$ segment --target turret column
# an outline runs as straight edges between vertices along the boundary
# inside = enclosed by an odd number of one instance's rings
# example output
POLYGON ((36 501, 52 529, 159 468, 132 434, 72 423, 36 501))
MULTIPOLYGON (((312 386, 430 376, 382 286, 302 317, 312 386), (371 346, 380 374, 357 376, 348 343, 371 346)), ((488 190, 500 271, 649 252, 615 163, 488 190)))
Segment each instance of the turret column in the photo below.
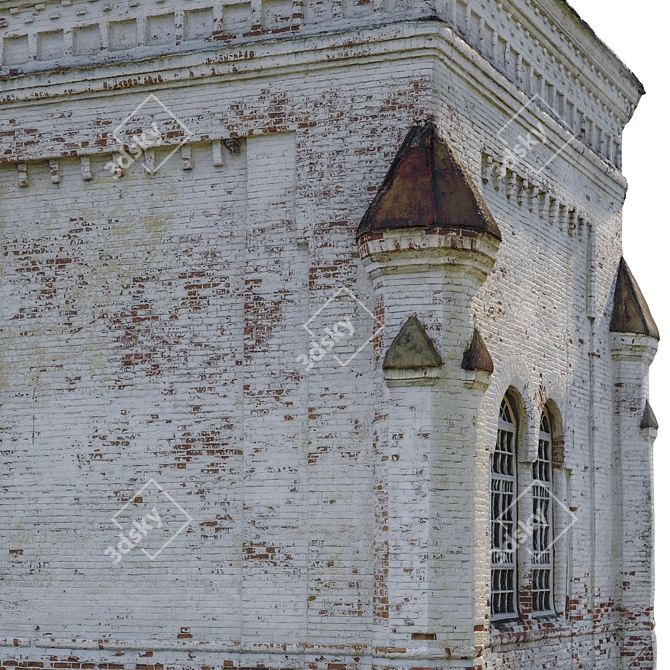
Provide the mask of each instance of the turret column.
POLYGON ((619 551, 618 592, 620 668, 638 667, 650 670, 654 669, 655 649, 655 636, 653 631, 654 551, 653 484, 653 444, 658 426, 649 402, 649 368, 656 354, 659 338, 658 330, 644 298, 627 265, 622 259, 618 274, 611 328, 611 350, 613 365, 616 439, 615 460, 617 465, 619 500, 619 535, 617 543, 619 551))
POLYGON ((378 506, 375 645, 379 654, 422 659, 475 658, 480 652, 473 599, 477 561, 488 554, 475 529, 478 471, 476 453, 485 451, 477 427, 492 365, 481 336, 474 334, 472 302, 494 264, 500 241, 498 228, 464 167, 431 123, 415 127, 405 141, 380 192, 359 227, 361 257, 374 284, 379 319, 383 319, 382 345, 375 378, 378 402, 375 429, 378 506))

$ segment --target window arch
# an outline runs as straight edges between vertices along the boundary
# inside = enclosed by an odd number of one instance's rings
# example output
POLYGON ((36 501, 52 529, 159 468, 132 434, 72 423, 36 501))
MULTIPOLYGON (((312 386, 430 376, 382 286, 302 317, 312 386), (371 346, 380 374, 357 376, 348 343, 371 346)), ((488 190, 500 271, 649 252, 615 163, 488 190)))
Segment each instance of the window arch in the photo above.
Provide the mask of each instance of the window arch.
POLYGON ((554 564, 553 555, 553 539, 552 470, 552 447, 551 424, 546 408, 543 413, 540 430, 537 460, 533 464, 533 506, 532 529, 533 540, 532 557, 532 609, 534 614, 549 614, 554 612, 553 599, 554 564))
POLYGON ((517 613, 517 548, 514 538, 517 524, 516 496, 517 491, 517 423, 507 395, 500 406, 496 447, 491 457, 490 494, 491 526, 491 619, 515 617, 517 613))

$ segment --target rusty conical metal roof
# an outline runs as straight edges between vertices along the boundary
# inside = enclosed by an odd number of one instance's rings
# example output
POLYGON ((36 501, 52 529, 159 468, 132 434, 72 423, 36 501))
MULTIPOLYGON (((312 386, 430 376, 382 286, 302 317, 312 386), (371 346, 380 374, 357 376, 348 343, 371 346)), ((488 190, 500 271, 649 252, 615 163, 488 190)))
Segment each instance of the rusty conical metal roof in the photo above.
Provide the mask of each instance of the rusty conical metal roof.
POLYGON ((631 271, 623 257, 620 263, 615 291, 613 309, 610 328, 611 332, 627 333, 645 335, 660 340, 660 334, 646 301, 631 271))
POLYGON ((463 229, 487 233, 501 240, 501 235, 498 226, 468 172, 447 142, 441 138, 432 120, 412 127, 393 163, 379 192, 370 206, 359 227, 357 235, 358 240, 365 235, 386 230, 421 228, 426 229, 463 229))

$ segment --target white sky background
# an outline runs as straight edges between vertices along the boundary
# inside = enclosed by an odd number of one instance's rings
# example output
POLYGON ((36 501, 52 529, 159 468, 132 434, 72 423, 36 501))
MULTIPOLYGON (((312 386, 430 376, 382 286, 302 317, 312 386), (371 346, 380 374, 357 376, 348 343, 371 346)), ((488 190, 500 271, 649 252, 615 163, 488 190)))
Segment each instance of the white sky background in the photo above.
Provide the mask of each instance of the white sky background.
POLYGON ((624 134, 623 145, 623 171, 629 183, 628 197, 624 209, 624 255, 646 298, 661 332, 661 347, 652 367, 650 401, 660 424, 659 435, 654 447, 656 499, 656 613, 658 644, 658 669, 670 668, 670 539, 668 516, 670 512, 670 425, 665 410, 670 399, 670 392, 667 381, 670 377, 670 316, 668 309, 670 286, 670 237, 667 226, 669 217, 664 204, 670 188, 665 171, 670 154, 670 83, 667 27, 670 22, 670 3, 666 0, 568 0, 581 16, 638 77, 647 91, 624 134))

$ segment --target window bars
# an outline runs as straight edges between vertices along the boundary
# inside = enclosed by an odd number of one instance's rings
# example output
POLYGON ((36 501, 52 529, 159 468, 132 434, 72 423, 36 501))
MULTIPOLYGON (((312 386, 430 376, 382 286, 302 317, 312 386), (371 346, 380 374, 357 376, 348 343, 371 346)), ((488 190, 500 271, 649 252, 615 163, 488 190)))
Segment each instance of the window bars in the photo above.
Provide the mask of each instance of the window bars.
POLYGON ((532 536, 533 540, 532 555, 532 608, 534 614, 547 614, 553 612, 553 529, 552 506, 552 467, 551 438, 549 421, 546 412, 543 414, 540 432, 538 458, 533 465, 533 501, 532 536))
POLYGON ((491 620, 513 618, 517 616, 519 527, 522 526, 530 544, 526 545, 531 555, 532 583, 532 612, 534 616, 554 614, 553 595, 554 562, 553 558, 552 445, 550 422, 546 410, 542 416, 537 459, 532 466, 533 483, 526 491, 532 492, 532 517, 528 523, 519 525, 517 493, 518 480, 517 463, 517 423, 507 396, 500 406, 496 447, 491 457, 490 496, 491 514, 491 620))
POLYGON ((492 618, 504 618, 516 615, 517 609, 517 550, 514 535, 517 524, 516 501, 516 421, 506 398, 500 407, 497 443, 491 459, 490 501, 491 505, 491 612, 492 618))

